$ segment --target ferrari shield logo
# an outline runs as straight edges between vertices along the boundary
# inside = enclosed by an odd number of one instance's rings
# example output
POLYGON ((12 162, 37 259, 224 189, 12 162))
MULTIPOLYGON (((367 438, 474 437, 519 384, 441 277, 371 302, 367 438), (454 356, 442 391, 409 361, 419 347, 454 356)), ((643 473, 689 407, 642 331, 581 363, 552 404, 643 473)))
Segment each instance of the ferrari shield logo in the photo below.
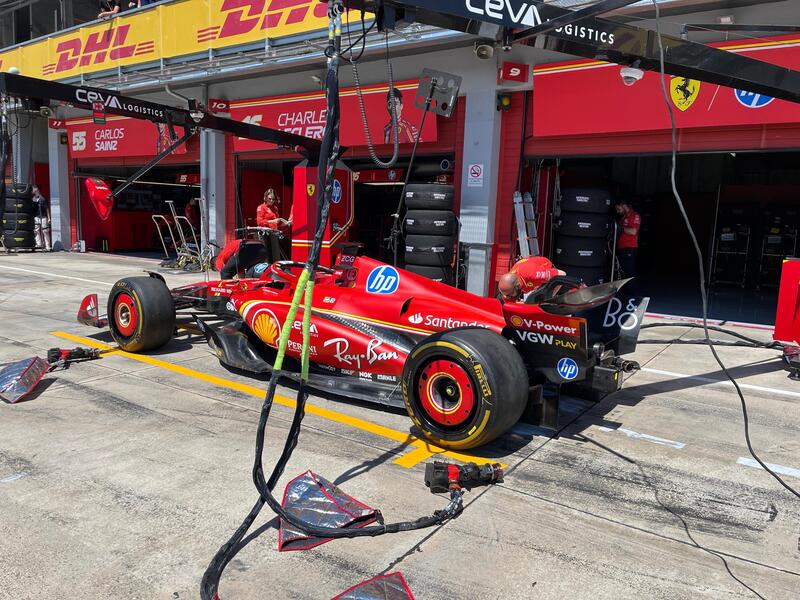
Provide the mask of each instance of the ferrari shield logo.
POLYGON ((673 77, 670 82, 671 99, 675 106, 681 111, 687 111, 694 103, 699 95, 701 85, 701 81, 680 77, 673 77))
POLYGON ((311 197, 314 195, 316 188, 317 187, 313 184, 308 184, 307 187, 307 192, 309 197, 311 197))

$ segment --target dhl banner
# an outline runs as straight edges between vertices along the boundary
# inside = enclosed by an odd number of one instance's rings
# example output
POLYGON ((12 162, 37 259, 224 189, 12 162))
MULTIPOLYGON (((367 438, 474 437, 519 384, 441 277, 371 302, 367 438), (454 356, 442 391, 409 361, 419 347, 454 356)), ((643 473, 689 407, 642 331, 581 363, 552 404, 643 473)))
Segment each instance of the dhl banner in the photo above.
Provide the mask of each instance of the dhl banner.
MULTIPOLYGON (((327 5, 317 0, 177 0, 127 15, 122 15, 31 43, 0 53, 0 72, 16 66, 23 75, 51 80, 63 79, 125 66, 201 53, 209 50, 294 36, 328 29, 327 5)), ((360 20, 360 13, 352 10, 347 17, 351 20, 360 20)))
MULTIPOLYGON (((231 119, 281 130, 318 139, 322 139, 326 118, 326 100, 323 91, 300 94, 230 102, 231 119)), ((398 133, 401 144, 409 144, 415 141, 423 112, 414 105, 418 81, 395 82, 394 92, 390 95, 388 83, 362 87, 364 107, 372 141, 376 145, 392 143, 391 117, 389 99, 393 98, 398 116, 398 133)), ((355 87, 340 91, 341 113, 352 118, 352 126, 341 128, 341 143, 348 147, 365 146, 367 142, 355 87)), ((234 138, 234 151, 241 152, 269 149, 276 146, 267 143, 249 139, 234 138)), ((426 118, 420 137, 420 142, 435 142, 437 138, 437 122, 434 117, 426 118)))

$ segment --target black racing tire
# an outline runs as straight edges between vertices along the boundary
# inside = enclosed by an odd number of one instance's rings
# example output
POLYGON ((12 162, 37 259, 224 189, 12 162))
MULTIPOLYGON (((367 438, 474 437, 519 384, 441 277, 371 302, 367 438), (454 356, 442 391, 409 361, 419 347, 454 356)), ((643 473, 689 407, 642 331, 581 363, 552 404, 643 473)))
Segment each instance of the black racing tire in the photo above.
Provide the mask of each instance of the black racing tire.
POLYGON ((2 217, 2 227, 4 231, 33 231, 35 227, 35 219, 33 214, 21 212, 5 212, 2 217))
POLYGON ((160 348, 169 342, 173 335, 176 317, 173 299, 169 289, 163 281, 149 277, 133 277, 119 280, 113 287, 108 299, 107 310, 109 325, 112 336, 121 349, 130 352, 143 352, 160 348))
POLYGON ((610 212, 611 200, 608 190, 597 188, 564 188, 561 192, 561 202, 560 207, 562 212, 582 212, 602 214, 610 212))
POLYGON ((407 412, 424 437, 437 446, 455 450, 466 450, 487 444, 503 434, 516 424, 526 407, 528 396, 528 377, 522 357, 513 345, 499 334, 483 328, 460 328, 435 334, 421 341, 408 356, 402 376, 402 393, 407 412))
POLYGON ((406 214, 404 221, 406 233, 414 235, 431 235, 448 236, 454 234, 456 230, 456 219, 455 214, 451 211, 427 210, 409 210, 406 214))
POLYGON ((559 235, 593 238, 606 238, 608 234, 610 225, 608 216, 599 214, 591 213, 566 212, 562 211, 561 215, 556 222, 556 230, 559 235))
POLYGON ((585 268, 598 267, 602 267, 606 264, 607 244, 606 239, 598 238, 587 238, 567 236, 558 236, 555 245, 556 249, 555 254, 555 261, 560 264, 572 267, 580 267, 585 268))
POLYGON ((33 194, 32 193, 32 187, 28 185, 14 185, 6 184, 6 198, 25 199, 31 199, 33 194))
POLYGON ((3 231, 0 235, 3 235, 3 245, 7 248, 30 249, 34 249, 36 246, 35 236, 33 231, 19 231, 15 232, 7 231, 3 231))
POLYGON ((411 264, 406 266, 406 270, 410 272, 427 278, 428 279, 448 285, 453 285, 454 281, 454 276, 453 269, 448 267, 429 266, 415 265, 411 264))
POLYGON ((557 265, 567 272, 568 276, 580 278, 579 279, 584 283, 589 286, 605 283, 609 281, 609 277, 608 270, 601 267, 585 268, 563 265, 557 265))
POLYGON ((451 265, 453 257, 455 238, 451 236, 432 236, 410 235, 406 236, 405 249, 405 261, 407 265, 414 265, 447 267, 451 265))
POLYGON ((405 189, 405 203, 408 209, 439 210, 452 210, 454 205, 454 187, 449 185, 437 184, 408 184, 405 189))
POLYGON ((33 201, 30 197, 26 198, 6 197, 5 202, 5 208, 4 217, 10 213, 15 213, 20 212, 30 214, 34 212, 34 206, 33 201))

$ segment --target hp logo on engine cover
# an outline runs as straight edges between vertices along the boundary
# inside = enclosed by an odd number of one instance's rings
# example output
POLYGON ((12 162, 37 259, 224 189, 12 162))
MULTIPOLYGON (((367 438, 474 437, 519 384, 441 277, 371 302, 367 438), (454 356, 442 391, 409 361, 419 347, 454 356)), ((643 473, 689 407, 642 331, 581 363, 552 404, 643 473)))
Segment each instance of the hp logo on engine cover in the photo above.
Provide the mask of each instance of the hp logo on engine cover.
POLYGON ((571 381, 577 378, 579 370, 577 363, 572 358, 562 358, 557 364, 557 372, 564 380, 571 381))
POLYGON ((368 293, 386 295, 395 293, 399 287, 400 277, 399 273, 394 267, 388 266, 381 266, 372 270, 368 277, 366 289, 368 293))

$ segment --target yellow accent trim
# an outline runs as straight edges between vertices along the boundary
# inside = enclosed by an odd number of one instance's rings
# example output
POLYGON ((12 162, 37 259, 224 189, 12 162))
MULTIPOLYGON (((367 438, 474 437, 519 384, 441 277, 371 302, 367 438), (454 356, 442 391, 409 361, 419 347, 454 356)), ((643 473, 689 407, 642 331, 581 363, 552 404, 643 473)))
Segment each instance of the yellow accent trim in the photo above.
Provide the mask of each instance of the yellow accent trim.
MULTIPOLYGON (((324 92, 309 92, 309 93, 286 96, 269 97, 255 100, 251 99, 239 101, 235 101, 230 103, 231 108, 239 108, 265 106, 275 104, 280 104, 293 101, 321 99, 325 98, 324 92)), ((372 86, 362 88, 362 93, 367 94, 367 93, 388 91, 388 84, 377 84, 372 86)), ((408 83, 394 86, 400 90, 414 90, 418 87, 418 83, 408 83)), ((356 89, 341 92, 339 97, 348 97, 356 95, 356 89)))
MULTIPOLYGON (((436 331, 420 329, 408 326, 396 324, 366 317, 329 309, 319 308, 313 308, 314 312, 337 315, 377 324, 384 325, 391 328, 426 334, 432 334, 436 331)), ((282 302, 263 299, 254 302, 266 302, 273 305, 289 305, 292 303, 286 302, 282 302)), ((469 357, 469 354, 464 355, 469 357)))
MULTIPOLYGON (((383 437, 402 444, 407 444, 415 449, 411 452, 415 457, 408 457, 402 466, 410 468, 434 454, 440 454, 461 462, 480 462, 482 458, 450 451, 431 444, 410 434, 399 431, 355 417, 313 405, 309 403, 305 406, 307 413, 383 437), (419 449, 425 449, 425 456, 419 449)), ((265 391, 260 388, 211 375, 145 355, 129 353, 89 338, 80 337, 66 332, 57 331, 50 334, 89 347, 113 351, 120 356, 139 362, 164 369, 181 375, 240 392, 263 400, 265 391)), ((290 408, 295 408, 296 401, 276 394, 274 403, 290 408)))
POLYGON ((538 67, 534 68, 534 74, 542 73, 551 71, 572 69, 583 68, 590 66, 594 66, 606 64, 611 64, 604 61, 591 61, 587 62, 581 62, 581 63, 556 66, 546 67, 548 66, 538 67))

